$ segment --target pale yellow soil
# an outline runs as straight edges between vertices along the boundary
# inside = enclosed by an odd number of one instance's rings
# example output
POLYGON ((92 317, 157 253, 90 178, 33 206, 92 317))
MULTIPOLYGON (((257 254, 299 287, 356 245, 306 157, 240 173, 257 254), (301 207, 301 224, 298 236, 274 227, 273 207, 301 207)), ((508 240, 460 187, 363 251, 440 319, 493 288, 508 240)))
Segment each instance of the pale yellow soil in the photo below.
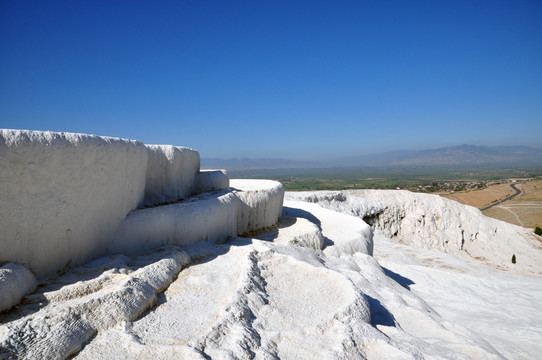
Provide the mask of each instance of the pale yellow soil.
MULTIPOLYGON (((542 227, 542 180, 534 180, 517 186, 522 192, 519 196, 496 207, 484 211, 484 215, 500 220, 528 228, 533 228, 537 226, 542 227)), ((507 184, 492 185, 486 189, 452 194, 443 194, 442 196, 459 202, 465 204, 481 208, 514 193, 513 189, 507 184)))
POLYGON ((499 185, 494 185, 482 190, 477 190, 465 192, 459 192, 448 194, 440 194, 444 197, 461 203, 466 205, 470 205, 478 208, 482 208, 485 206, 495 202, 502 199, 515 193, 515 191, 511 188, 509 184, 497 184, 499 185))
POLYGON ((530 181, 524 184, 517 186, 523 193, 519 196, 518 195, 518 200, 525 201, 542 201, 542 180, 533 180, 535 181, 530 181))
POLYGON ((537 226, 542 226, 542 202, 524 202, 512 200, 511 201, 485 211, 484 210, 484 215, 511 223, 529 228, 533 228, 537 226))

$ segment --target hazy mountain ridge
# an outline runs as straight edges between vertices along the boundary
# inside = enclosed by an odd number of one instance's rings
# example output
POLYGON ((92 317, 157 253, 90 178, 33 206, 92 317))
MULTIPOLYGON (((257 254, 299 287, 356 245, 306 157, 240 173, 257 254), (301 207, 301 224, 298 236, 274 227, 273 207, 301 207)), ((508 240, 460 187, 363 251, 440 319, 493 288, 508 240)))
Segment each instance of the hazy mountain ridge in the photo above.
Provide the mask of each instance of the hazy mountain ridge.
POLYGON ((542 165, 542 149, 525 146, 498 146, 492 147, 486 146, 464 145, 423 150, 401 150, 343 158, 327 161, 300 161, 285 159, 255 159, 245 158, 219 159, 201 158, 202 166, 206 168, 223 168, 229 170, 260 169, 301 168, 373 166, 427 166, 442 165, 451 166, 506 165, 542 165))
POLYGON ((506 146, 492 147, 468 145, 457 146, 435 149, 418 151, 401 161, 394 162, 393 165, 478 165, 487 164, 523 164, 536 165, 542 163, 542 149, 533 148, 524 146, 506 146))
POLYGON ((256 169, 273 169, 296 168, 310 168, 327 166, 323 163, 310 161, 300 161, 284 159, 264 158, 255 159, 247 158, 232 158, 228 159, 208 158, 201 158, 201 164, 202 168, 213 169, 239 170, 256 169))

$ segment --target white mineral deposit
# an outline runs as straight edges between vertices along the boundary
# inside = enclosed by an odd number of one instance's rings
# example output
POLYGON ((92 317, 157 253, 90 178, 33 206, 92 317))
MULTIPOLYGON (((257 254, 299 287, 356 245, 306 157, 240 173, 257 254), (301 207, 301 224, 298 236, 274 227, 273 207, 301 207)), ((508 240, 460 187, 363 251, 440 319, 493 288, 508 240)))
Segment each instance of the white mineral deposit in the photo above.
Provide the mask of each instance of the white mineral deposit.
POLYGON ((4 359, 210 359, 538 359, 542 351, 542 307, 536 305, 542 297, 542 249, 539 241, 528 230, 483 216, 477 209, 435 196, 399 191, 358 191, 285 193, 281 183, 265 180, 229 180, 224 171, 199 171, 199 154, 195 150, 173 146, 145 146, 142 142, 77 134, 6 130, 0 131, 0 267, 0 358, 4 359), (518 258, 516 265, 509 262, 513 253, 518 258))

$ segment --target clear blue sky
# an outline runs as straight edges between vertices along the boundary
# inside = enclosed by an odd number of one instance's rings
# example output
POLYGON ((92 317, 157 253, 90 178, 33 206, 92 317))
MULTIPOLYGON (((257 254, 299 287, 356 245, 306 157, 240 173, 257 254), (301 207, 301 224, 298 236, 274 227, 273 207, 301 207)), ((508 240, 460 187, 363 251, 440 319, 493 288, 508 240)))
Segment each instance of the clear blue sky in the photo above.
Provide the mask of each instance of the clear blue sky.
POLYGON ((198 149, 203 157, 278 157, 296 159, 313 159, 365 154, 386 150, 428 148, 461 144, 542 146, 542 1, 115 1, 44 1, 0 0, 0 128, 11 128, 79 132, 136 139, 149 143, 184 145, 198 149))

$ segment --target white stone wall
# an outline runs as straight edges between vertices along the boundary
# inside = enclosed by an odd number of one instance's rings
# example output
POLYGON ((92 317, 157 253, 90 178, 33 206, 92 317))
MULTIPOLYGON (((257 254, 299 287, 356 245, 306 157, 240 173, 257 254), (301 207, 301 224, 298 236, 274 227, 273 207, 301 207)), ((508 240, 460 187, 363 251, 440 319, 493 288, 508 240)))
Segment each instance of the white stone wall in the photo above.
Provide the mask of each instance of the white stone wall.
POLYGON ((230 185, 229 184, 229 178, 225 170, 201 170, 196 176, 195 185, 196 187, 195 192, 198 193, 228 189, 230 185))
POLYGON ((281 214, 284 197, 284 189, 281 183, 276 181, 266 180, 238 179, 231 179, 230 184, 231 188, 235 191, 240 200, 237 221, 237 228, 238 234, 248 234, 256 230, 259 230, 271 226, 276 223, 281 214))
POLYGON ((81 264, 102 254, 119 222, 131 211, 143 203, 148 157, 148 151, 142 142, 80 134, 10 130, 0 130, 0 228, 2 232, 0 239, 0 264, 10 261, 19 263, 31 269, 38 277, 53 273, 67 267, 81 264))
POLYGON ((185 244, 203 240, 214 242, 275 224, 280 216, 284 190, 278 182, 238 180, 238 190, 228 190, 229 180, 224 171, 199 171, 199 153, 192 149, 166 145, 146 145, 137 141, 80 134, 14 130, 0 130, 0 242, 0 263, 13 262, 26 266, 39 278, 81 264, 112 251, 132 252, 166 244, 185 244), (224 190, 223 194, 199 197, 183 203, 175 203, 193 194, 213 190, 224 190))
POLYGON ((186 198, 195 191, 195 177, 199 170, 200 162, 200 157, 197 151, 189 148, 166 145, 147 145, 149 153, 149 160, 146 174, 145 197, 145 205, 149 206, 171 202, 186 198))

